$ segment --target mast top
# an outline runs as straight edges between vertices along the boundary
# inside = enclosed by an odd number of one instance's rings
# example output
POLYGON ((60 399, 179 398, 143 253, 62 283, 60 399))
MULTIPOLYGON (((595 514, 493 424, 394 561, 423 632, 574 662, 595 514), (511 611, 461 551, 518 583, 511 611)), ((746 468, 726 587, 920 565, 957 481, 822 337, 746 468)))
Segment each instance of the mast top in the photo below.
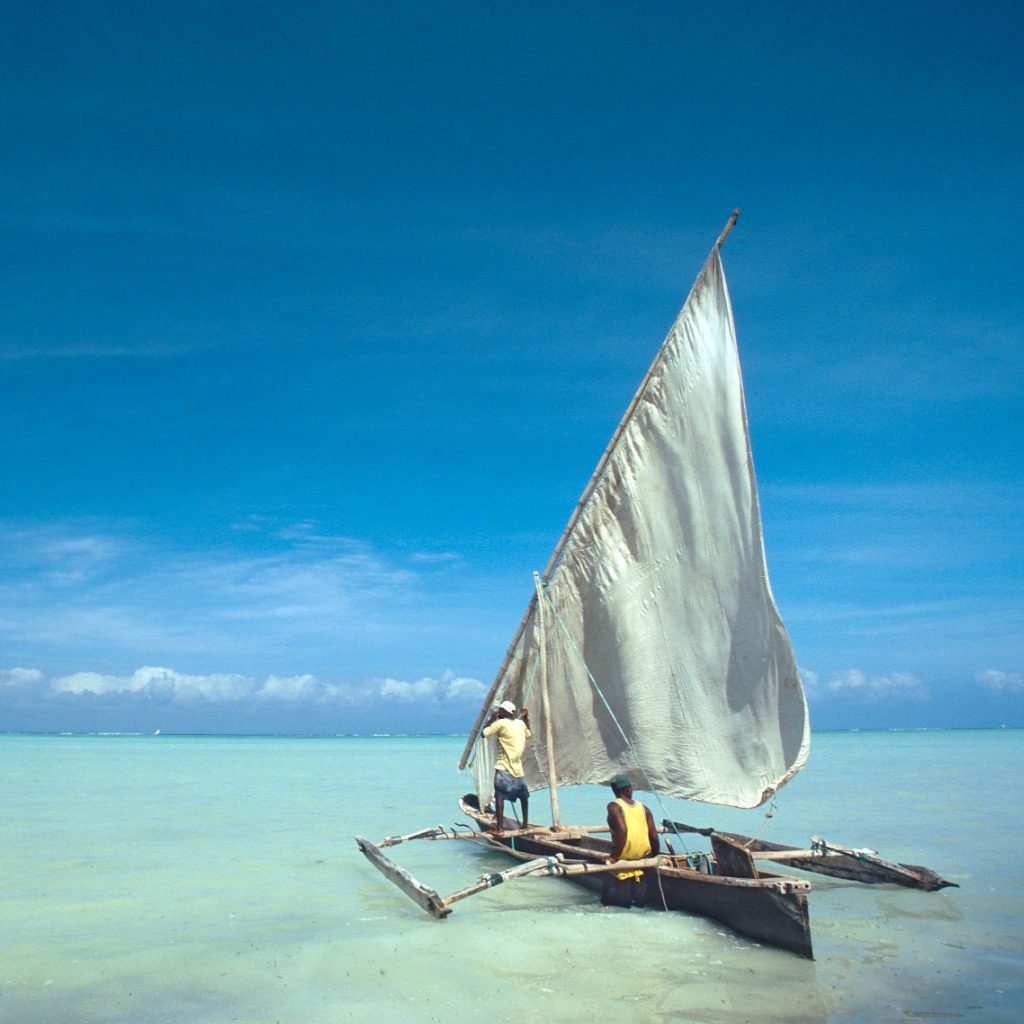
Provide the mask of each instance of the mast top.
POLYGON ((729 234, 736 223, 741 212, 739 206, 732 211, 732 213, 718 238, 715 244, 715 248, 720 248, 724 243, 729 234))

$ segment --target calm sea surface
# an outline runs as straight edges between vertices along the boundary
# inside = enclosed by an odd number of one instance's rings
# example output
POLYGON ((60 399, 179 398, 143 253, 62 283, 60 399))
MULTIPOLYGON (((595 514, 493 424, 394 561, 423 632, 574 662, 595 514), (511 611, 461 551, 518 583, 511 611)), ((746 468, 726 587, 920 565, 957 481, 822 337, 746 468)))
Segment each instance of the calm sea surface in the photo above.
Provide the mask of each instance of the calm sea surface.
MULTIPOLYGON (((0 736, 0 1020, 7 1024, 226 1024, 232 1022, 303 1024, 365 1020, 456 1024, 483 1019, 551 1024, 615 1018, 642 1022, 868 1022, 951 1020, 1015 1022, 1024 1019, 1024 800, 1024 730, 818 734, 808 768, 781 793, 773 815, 648 800, 656 813, 801 845, 811 833, 844 845, 872 847, 887 859, 926 864, 962 886, 935 894, 814 879, 811 906, 815 962, 755 945, 702 918, 648 911, 602 911, 584 891, 554 879, 521 879, 461 902, 447 921, 436 923, 373 869, 357 851, 352 836, 381 837, 459 820, 455 798, 468 787, 456 769, 462 738, 275 738, 0 736)), ((394 859, 444 894, 511 863, 466 843, 413 842, 393 849, 394 859)), ((562 793, 563 820, 600 824, 607 793, 580 786, 562 793)), ((546 815, 546 794, 538 793, 535 817, 546 815)))

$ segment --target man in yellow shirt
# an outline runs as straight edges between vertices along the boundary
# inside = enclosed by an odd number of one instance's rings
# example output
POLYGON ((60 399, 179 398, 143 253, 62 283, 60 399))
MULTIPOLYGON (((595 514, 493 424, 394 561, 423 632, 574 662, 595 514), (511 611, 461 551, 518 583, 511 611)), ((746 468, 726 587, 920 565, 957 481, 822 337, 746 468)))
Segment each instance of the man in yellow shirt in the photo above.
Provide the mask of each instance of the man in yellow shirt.
POLYGON ((522 805, 522 828, 528 828, 528 808, 529 792, 525 782, 522 758, 527 738, 531 736, 527 708, 523 707, 521 718, 516 718, 516 706, 510 701, 504 701, 492 713, 482 733, 483 737, 496 736, 499 744, 499 754, 495 763, 494 786, 495 790, 496 830, 502 832, 504 800, 520 800, 522 805))
POLYGON ((628 869, 628 862, 655 856, 660 852, 660 840, 650 809, 632 797, 632 784, 628 777, 620 774, 609 782, 616 799, 607 805, 608 814, 607 819, 612 837, 612 851, 607 863, 623 862, 624 871, 608 873, 602 895, 602 905, 626 907, 643 904, 643 870, 628 869))

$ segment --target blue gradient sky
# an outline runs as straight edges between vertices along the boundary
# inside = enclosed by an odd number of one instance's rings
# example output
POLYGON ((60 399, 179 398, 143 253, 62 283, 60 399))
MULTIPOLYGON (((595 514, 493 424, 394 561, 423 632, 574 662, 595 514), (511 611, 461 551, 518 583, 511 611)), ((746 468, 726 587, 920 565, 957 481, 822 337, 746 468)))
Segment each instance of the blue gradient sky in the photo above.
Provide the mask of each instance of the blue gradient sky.
POLYGON ((651 3, 208 3, 5 3, 0 37, 3 301, 0 305, 0 729, 385 732, 467 730, 568 513, 733 205, 744 212, 723 253, 737 317, 773 588, 796 647, 817 728, 1024 725, 1022 387, 1023 7, 1017 3, 842 3, 651 3))

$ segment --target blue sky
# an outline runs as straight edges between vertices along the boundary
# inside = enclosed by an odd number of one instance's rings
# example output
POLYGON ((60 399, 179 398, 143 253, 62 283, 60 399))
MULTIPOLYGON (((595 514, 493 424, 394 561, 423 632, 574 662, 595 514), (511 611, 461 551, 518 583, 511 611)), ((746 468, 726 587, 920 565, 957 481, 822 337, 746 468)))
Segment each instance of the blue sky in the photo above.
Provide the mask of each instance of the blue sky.
POLYGON ((724 251, 739 332, 771 577, 807 685, 815 728, 1024 725, 1022 387, 1023 8, 1017 3, 780 3, 207 3, 6 3, 2 47, 0 390, 0 729, 374 732, 467 730, 574 502, 733 206, 744 212, 724 251))

